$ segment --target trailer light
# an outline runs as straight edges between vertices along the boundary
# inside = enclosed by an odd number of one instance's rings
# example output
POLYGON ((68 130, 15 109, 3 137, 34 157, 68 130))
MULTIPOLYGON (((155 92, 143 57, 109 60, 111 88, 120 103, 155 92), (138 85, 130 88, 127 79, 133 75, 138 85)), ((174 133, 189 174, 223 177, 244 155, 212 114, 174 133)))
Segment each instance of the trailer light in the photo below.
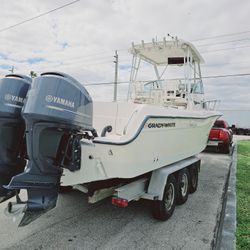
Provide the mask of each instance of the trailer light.
POLYGON ((112 204, 120 207, 127 207, 128 205, 128 200, 120 198, 114 197, 112 197, 112 204))

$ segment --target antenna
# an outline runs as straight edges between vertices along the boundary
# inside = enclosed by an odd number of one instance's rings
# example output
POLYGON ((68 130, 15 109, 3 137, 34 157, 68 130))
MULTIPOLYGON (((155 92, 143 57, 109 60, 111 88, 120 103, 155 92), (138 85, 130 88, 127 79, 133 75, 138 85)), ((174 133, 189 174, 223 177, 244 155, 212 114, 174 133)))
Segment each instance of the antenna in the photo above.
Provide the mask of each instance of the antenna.
POLYGON ((117 100, 117 86, 118 70, 118 54, 116 49, 115 53, 115 57, 114 55, 115 61, 113 61, 115 64, 115 74, 114 89, 114 94, 113 101, 116 102, 117 100))
POLYGON ((166 46, 166 37, 163 37, 163 42, 165 48, 166 46))

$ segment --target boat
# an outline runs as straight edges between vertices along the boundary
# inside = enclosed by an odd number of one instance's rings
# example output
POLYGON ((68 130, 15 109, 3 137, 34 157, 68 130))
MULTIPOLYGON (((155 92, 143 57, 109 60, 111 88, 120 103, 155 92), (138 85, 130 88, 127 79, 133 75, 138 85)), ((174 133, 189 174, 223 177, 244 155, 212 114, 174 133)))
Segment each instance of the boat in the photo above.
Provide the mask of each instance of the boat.
MULTIPOLYGON (((4 189, 17 192, 21 189, 27 189, 28 197, 27 202, 21 202, 17 195, 17 204, 24 204, 24 216, 20 224, 22 226, 26 225, 44 213, 55 207, 60 189, 64 187, 74 187, 88 194, 91 199, 97 191, 119 186, 123 183, 127 183, 142 176, 149 175, 156 170, 200 153, 206 147, 209 132, 214 122, 221 114, 213 109, 214 103, 205 100, 200 65, 204 61, 201 55, 191 43, 175 38, 168 41, 164 37, 163 41, 153 41, 148 43, 133 44, 129 51, 133 55, 127 102, 94 102, 88 92, 83 85, 67 74, 58 72, 45 72, 34 79, 21 115, 25 121, 26 131, 25 135, 27 148, 26 165, 22 173, 14 174, 8 184, 3 185, 4 189), (137 76, 143 62, 154 70, 156 78, 146 81, 138 80, 137 76), (167 71, 175 68, 183 73, 181 78, 165 78, 167 71)), ((14 203, 9 203, 9 210, 13 209, 14 203)))

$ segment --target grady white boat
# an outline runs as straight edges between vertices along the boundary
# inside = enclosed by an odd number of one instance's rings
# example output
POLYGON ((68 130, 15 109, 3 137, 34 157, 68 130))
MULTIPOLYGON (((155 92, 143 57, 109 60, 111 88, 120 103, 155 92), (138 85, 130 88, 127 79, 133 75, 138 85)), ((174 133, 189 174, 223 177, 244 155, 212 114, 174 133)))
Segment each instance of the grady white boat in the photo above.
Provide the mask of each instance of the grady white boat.
MULTIPOLYGON (((13 163, 8 165, 5 161, 0 167, 1 195, 3 201, 13 196, 21 189, 27 189, 28 199, 27 203, 22 203, 17 195, 17 204, 25 204, 24 215, 20 225, 26 225, 43 213, 55 207, 60 186, 73 186, 92 197, 96 191, 120 185, 150 174, 156 170, 200 153, 206 146, 209 132, 214 122, 221 114, 210 109, 211 103, 205 101, 200 66, 203 61, 202 57, 192 44, 176 39, 169 41, 165 39, 162 41, 133 45, 130 51, 133 57, 127 102, 93 102, 84 86, 68 75, 56 72, 47 72, 34 79, 21 115, 20 109, 16 107, 15 111, 8 109, 1 114, 4 120, 5 114, 11 113, 18 118, 14 123, 23 122, 22 116, 25 122, 26 130, 26 145, 21 143, 21 138, 16 145, 20 145, 16 154, 9 157, 13 163), (156 73, 156 79, 149 81, 136 81, 141 61, 150 64, 156 73), (167 80, 163 78, 167 70, 175 67, 183 70, 185 77, 167 80), (8 180, 3 181, 3 175, 8 175, 8 180)), ((20 90, 16 89, 15 94, 11 88, 3 90, 3 100, 1 107, 12 107, 18 103, 11 96, 20 96, 20 90)), ((20 87, 27 83, 27 79, 22 79, 18 76, 12 75, 15 81, 20 81, 20 87)), ((8 79, 4 78, 0 84, 0 88, 8 79)), ((9 211, 15 206, 9 202, 9 211)), ((7 120, 4 127, 9 126, 7 120)), ((6 150, 0 155, 7 154, 6 150)), ((19 131, 23 136, 25 132, 19 131)))

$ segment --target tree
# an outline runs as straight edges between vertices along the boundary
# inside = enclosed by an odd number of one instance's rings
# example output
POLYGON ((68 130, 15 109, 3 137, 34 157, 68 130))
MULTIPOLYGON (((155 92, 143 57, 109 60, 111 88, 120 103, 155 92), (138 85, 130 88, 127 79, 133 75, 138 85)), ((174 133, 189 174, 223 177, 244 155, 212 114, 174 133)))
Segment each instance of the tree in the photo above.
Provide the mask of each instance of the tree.
POLYGON ((37 77, 37 73, 33 71, 30 71, 30 75, 32 79, 33 78, 37 77))

